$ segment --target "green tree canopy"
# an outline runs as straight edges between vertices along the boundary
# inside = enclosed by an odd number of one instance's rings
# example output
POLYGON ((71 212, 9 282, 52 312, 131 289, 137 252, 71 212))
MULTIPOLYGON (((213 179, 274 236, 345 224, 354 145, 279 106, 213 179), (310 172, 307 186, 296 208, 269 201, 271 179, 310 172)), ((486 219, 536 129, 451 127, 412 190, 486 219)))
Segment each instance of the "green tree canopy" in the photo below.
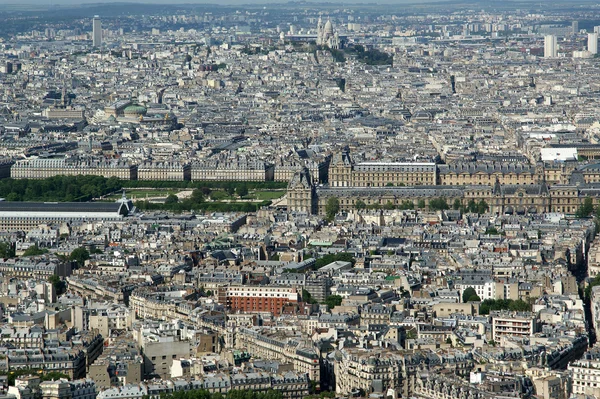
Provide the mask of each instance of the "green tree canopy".
POLYGON ((471 297, 476 296, 478 295, 473 287, 468 287, 463 291, 462 298, 464 303, 467 303, 470 299, 471 297))
POLYGON ((366 203, 363 201, 359 199, 360 200, 357 200, 355 204, 355 208, 358 210, 362 210, 366 208, 366 203))
POLYGON ((14 246, 10 243, 4 242, 0 242, 0 258, 5 259, 11 258, 15 256, 15 251, 14 246))
POLYGON ((588 217, 594 212, 594 208, 593 201, 591 197, 586 197, 584 200, 583 204, 579 207, 575 214, 576 218, 583 218, 588 217))
POLYGON ((90 258, 90 254, 88 250, 84 247, 79 247, 72 251, 69 257, 70 261, 76 261, 79 267, 83 267, 85 265, 85 261, 89 259, 90 258))
POLYGON ((478 209, 477 203, 472 199, 468 202, 467 208, 468 212, 473 213, 477 213, 478 209))
POLYGON ((49 252, 48 250, 44 248, 44 249, 39 248, 37 244, 36 244, 32 246, 31 246, 24 251, 23 255, 24 257, 35 256, 41 255, 49 252))
POLYGON ((330 197, 327 202, 325 210, 327 219, 332 221, 339 211, 340 207, 339 199, 336 197, 330 197))
POLYGON ((477 213, 480 214, 484 214, 489 211, 489 206, 482 198, 477 205, 477 213))
POLYGON ((445 198, 441 197, 443 198, 435 198, 430 200, 429 203, 429 208, 433 210, 445 210, 449 209, 449 206, 445 198))
POLYGON ((302 292, 302 299, 306 302, 312 304, 317 303, 317 301, 312 297, 312 293, 311 295, 310 292, 305 289, 303 289, 302 292))
POLYGON ((384 204, 384 209, 389 210, 391 210, 395 209, 395 205, 390 201, 387 201, 385 205, 384 204))
POLYGON ((481 303, 480 308, 480 315, 488 314, 492 311, 500 310, 523 311, 530 311, 532 307, 528 303, 522 300, 500 299, 495 300, 491 299, 486 299, 481 303))
POLYGON ((326 299, 324 303, 327 305, 330 310, 336 307, 341 305, 343 299, 341 296, 337 295, 331 295, 326 298, 326 299))
POLYGON ((174 204, 178 202, 179 201, 178 197, 174 194, 169 194, 166 198, 164 203, 167 204, 174 204))
POLYGON ((462 206, 460 199, 456 198, 453 203, 453 209, 456 210, 460 210, 462 206))
POLYGON ((237 194, 240 198, 248 195, 248 189, 247 185, 243 184, 240 184, 236 189, 237 194))
POLYGON ((190 198, 193 202, 198 204, 204 202, 204 194, 202 189, 198 188, 197 188, 193 190, 190 198))

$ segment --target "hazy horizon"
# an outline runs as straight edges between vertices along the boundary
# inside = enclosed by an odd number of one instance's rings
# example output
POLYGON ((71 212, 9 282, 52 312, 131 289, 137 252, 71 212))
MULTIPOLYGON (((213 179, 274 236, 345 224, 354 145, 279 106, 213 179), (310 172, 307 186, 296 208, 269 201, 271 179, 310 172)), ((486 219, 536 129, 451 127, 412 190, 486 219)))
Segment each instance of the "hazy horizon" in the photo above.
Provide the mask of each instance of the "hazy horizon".
MULTIPOLYGON (((12 0, 0 0, 0 6, 5 5, 12 5, 16 6, 23 5, 39 5, 43 6, 66 5, 73 6, 118 3, 122 4, 131 3, 175 5, 184 4, 233 4, 237 5, 268 4, 283 4, 299 2, 314 3, 315 5, 327 3, 348 4, 406 4, 433 3, 441 2, 446 3, 450 1, 444 0, 327 0, 323 1, 313 0, 173 0, 123 0, 119 1, 113 0, 22 0, 18 1, 12 0)), ((490 0, 458 0, 457 4, 466 3, 490 3, 490 0)), ((508 0, 508 2, 525 3, 535 3, 540 0, 508 0)), ((574 0, 562 0, 566 3, 575 2, 574 0)), ((586 3, 589 1, 579 1, 579 3, 586 3)))

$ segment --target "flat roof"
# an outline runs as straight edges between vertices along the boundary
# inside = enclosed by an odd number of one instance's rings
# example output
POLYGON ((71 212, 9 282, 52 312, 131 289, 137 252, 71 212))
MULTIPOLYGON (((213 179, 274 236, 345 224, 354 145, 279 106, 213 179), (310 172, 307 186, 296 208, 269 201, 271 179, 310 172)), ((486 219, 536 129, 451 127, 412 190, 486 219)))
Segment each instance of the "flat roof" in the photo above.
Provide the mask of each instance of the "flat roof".
POLYGON ((22 202, 0 201, 0 212, 85 212, 96 212, 117 213, 123 203, 113 202, 22 202))

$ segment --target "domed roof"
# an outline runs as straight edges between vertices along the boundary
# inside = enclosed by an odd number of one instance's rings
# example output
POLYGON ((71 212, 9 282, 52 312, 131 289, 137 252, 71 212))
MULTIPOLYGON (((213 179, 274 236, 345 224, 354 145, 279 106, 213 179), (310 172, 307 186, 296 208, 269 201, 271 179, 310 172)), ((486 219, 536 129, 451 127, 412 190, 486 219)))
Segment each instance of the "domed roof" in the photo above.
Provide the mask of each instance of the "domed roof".
POLYGON ((330 20, 327 20, 327 21, 324 28, 324 32, 327 34, 332 34, 333 36, 333 28, 332 24, 330 20))
POLYGON ((145 115, 147 111, 148 110, 144 107, 140 105, 130 105, 124 109, 124 114, 129 115, 145 115))

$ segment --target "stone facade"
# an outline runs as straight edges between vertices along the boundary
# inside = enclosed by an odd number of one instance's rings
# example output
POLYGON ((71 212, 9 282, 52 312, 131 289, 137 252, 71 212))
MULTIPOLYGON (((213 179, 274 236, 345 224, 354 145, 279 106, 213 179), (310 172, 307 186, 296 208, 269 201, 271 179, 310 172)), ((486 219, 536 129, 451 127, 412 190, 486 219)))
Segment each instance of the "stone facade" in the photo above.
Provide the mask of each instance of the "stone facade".
MULTIPOLYGON (((435 185, 420 185, 400 187, 378 187, 344 186, 343 183, 337 186, 315 186, 308 171, 304 169, 296 174, 289 184, 287 197, 289 210, 325 215, 328 200, 333 197, 338 199, 341 211, 351 211, 357 209, 357 204, 362 202, 366 206, 382 207, 388 205, 399 207, 408 204, 415 209, 420 208, 429 209, 430 200, 444 198, 449 207, 454 207, 456 200, 463 207, 472 202, 478 203, 484 201, 489 207, 489 212, 497 214, 526 214, 552 212, 575 214, 586 198, 592 198, 594 206, 600 205, 600 186, 592 184, 574 185, 558 185, 550 186, 545 182, 533 184, 501 184, 497 179, 494 185, 459 185, 455 186, 435 185)), ((351 168, 336 166, 336 174, 348 176, 351 174, 351 168)))

